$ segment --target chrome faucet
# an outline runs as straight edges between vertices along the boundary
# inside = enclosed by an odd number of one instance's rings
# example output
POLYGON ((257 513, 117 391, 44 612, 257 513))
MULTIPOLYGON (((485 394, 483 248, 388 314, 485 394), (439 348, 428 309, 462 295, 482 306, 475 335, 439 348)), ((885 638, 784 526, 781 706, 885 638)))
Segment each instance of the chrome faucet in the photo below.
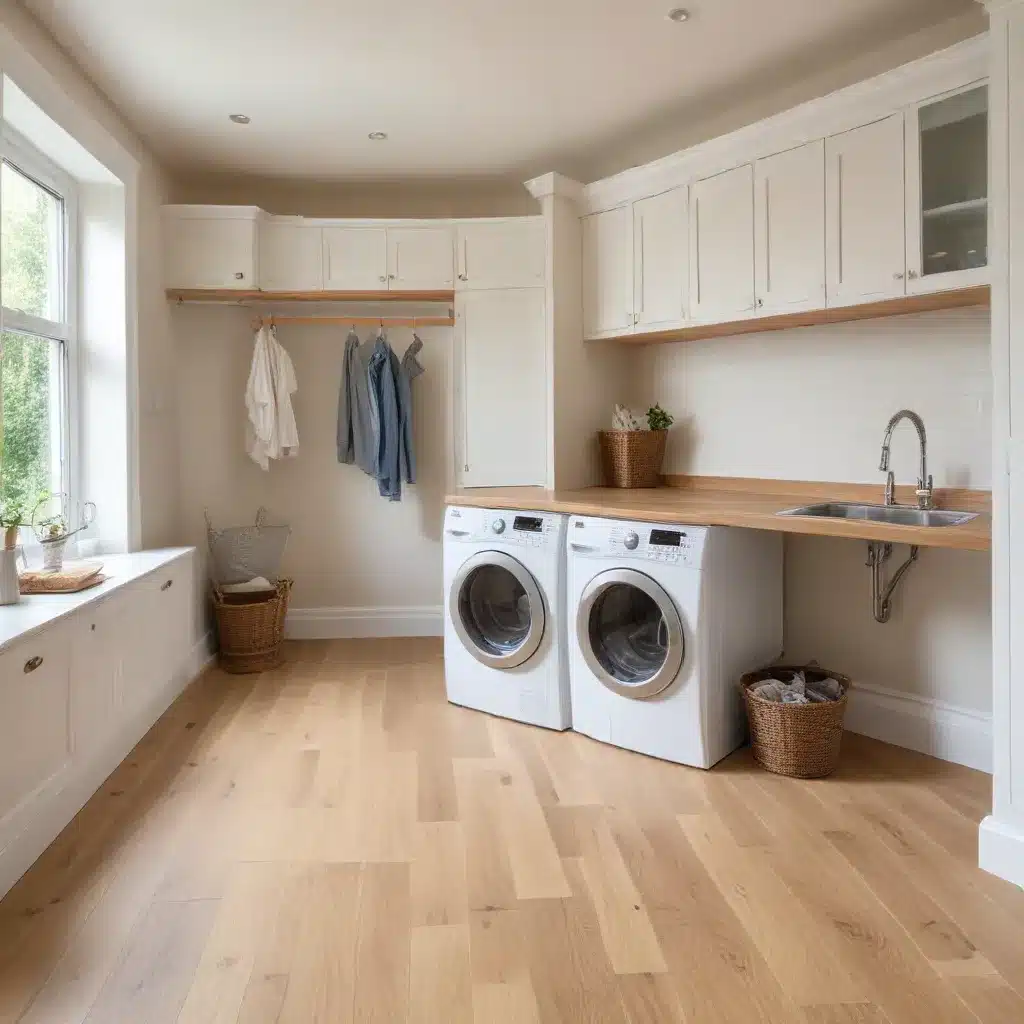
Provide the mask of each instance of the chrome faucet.
POLYGON ((926 510, 933 508, 933 479, 927 472, 927 440, 924 422, 917 413, 905 409, 896 413, 890 420, 886 429, 881 455, 880 470, 887 472, 885 491, 885 505, 890 506, 895 504, 895 484, 894 473, 889 469, 891 444, 894 429, 904 419, 908 419, 916 427, 920 444, 920 466, 916 492, 918 508, 926 510))

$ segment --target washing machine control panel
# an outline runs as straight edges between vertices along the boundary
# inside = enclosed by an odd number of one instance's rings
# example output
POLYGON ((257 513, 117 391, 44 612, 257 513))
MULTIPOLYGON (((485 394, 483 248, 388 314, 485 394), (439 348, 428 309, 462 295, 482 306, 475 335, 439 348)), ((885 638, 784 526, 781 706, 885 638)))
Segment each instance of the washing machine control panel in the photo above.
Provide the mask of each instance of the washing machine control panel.
POLYGON ((569 522, 568 539, 571 554, 603 558, 611 556, 622 557, 624 561, 646 561, 693 568, 701 568, 707 531, 705 527, 680 527, 571 517, 569 522))
POLYGON ((485 542, 506 547, 547 548, 558 544, 560 515, 556 514, 482 509, 463 507, 448 507, 445 517, 445 540, 475 543, 485 542))

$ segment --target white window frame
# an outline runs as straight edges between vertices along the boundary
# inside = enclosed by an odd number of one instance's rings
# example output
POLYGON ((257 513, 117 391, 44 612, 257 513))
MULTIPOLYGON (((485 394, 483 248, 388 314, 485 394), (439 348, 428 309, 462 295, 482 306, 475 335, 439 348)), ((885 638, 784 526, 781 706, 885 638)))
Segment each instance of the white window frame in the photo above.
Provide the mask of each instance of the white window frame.
POLYGON ((60 410, 59 423, 61 435, 59 450, 60 463, 59 488, 67 497, 68 514, 77 521, 79 435, 78 428, 78 314, 79 230, 77 181, 7 123, 0 124, 0 159, 11 164, 16 170, 63 199, 63 244, 58 255, 63 283, 59 321, 53 321, 2 306, 2 291, 0 291, 0 329, 61 341, 62 364, 58 376, 60 410))

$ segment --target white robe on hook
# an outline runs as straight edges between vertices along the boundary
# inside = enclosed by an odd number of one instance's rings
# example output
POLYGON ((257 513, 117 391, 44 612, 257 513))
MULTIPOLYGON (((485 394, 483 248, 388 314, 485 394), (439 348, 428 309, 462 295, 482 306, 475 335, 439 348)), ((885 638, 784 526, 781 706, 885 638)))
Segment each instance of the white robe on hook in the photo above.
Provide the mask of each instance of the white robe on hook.
POLYGON ((289 355, 277 340, 275 328, 264 326, 256 334, 253 357, 245 398, 249 421, 247 447, 250 457, 266 471, 269 467, 269 460, 297 456, 299 442, 291 397, 297 390, 297 382, 293 365, 289 355))

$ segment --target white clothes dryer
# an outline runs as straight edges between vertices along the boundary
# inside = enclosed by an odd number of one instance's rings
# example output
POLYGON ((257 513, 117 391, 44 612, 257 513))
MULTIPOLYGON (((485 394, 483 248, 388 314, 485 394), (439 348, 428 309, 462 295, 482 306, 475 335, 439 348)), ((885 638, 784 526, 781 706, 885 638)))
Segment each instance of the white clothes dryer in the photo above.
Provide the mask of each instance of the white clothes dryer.
POLYGON ((524 510, 494 510, 449 506, 445 516, 443 549, 445 606, 444 646, 446 691, 450 703, 557 730, 570 728, 567 636, 565 626, 565 515, 524 510))
POLYGON ((596 739, 645 754, 707 769, 741 745, 746 735, 745 715, 738 689, 739 676, 780 656, 783 639, 783 554, 781 534, 747 529, 687 527, 571 516, 568 528, 568 604, 571 636, 570 675, 573 728, 596 739))

